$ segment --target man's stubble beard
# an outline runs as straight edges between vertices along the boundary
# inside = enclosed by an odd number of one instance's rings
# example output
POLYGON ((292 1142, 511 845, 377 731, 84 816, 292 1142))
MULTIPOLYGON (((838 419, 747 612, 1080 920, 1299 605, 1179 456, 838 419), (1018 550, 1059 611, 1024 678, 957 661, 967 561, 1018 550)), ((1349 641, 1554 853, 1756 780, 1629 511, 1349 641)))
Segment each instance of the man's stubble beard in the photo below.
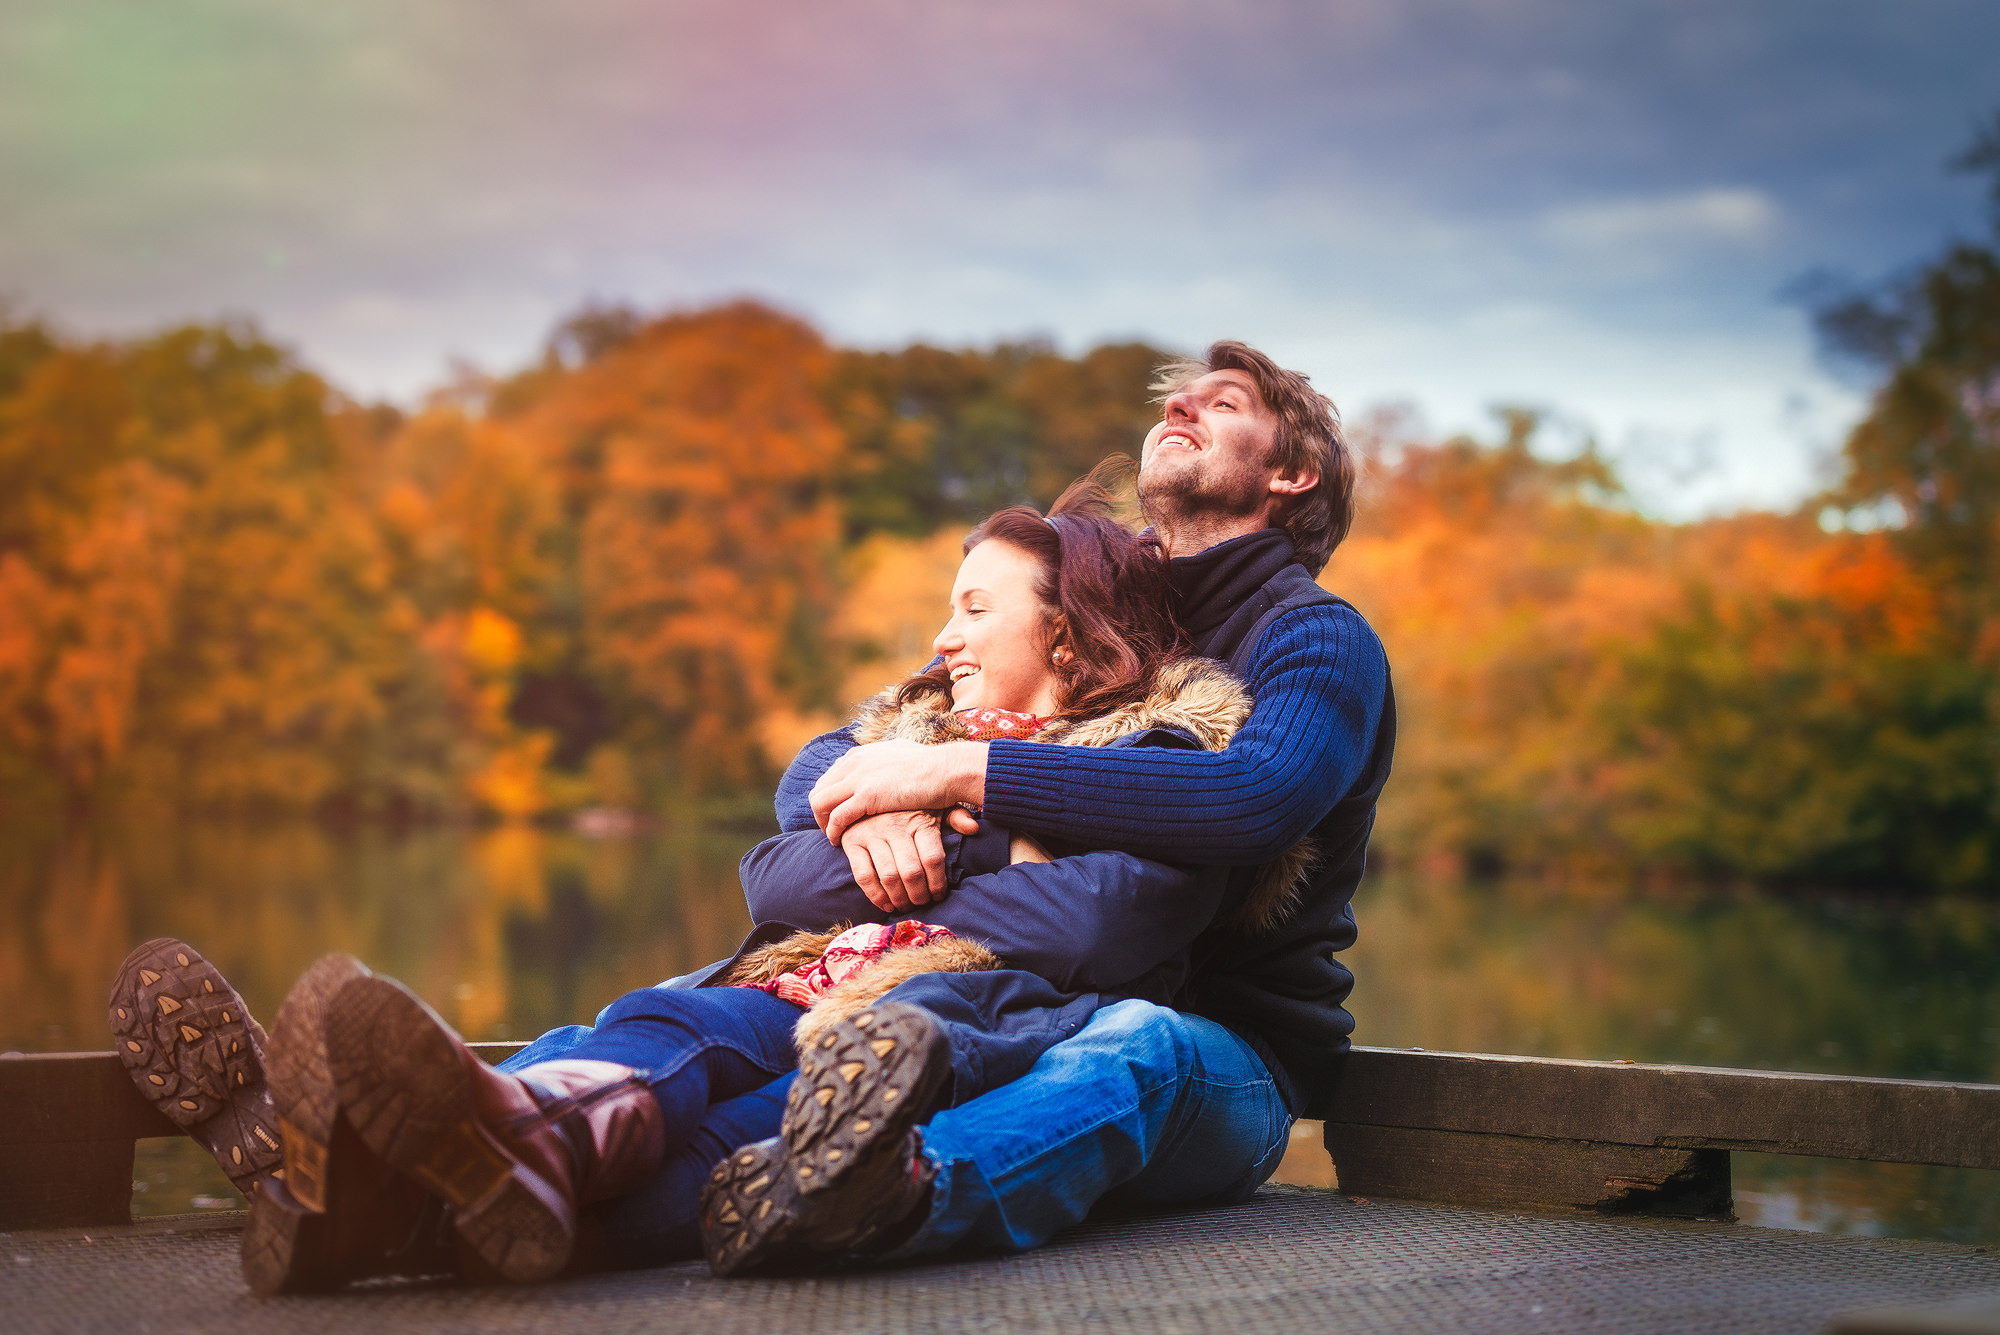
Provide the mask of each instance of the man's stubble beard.
POLYGON ((1239 477, 1216 477, 1197 467, 1151 473, 1142 467, 1135 488, 1142 515, 1163 534, 1241 519, 1257 513, 1265 498, 1260 475, 1254 473, 1239 477))

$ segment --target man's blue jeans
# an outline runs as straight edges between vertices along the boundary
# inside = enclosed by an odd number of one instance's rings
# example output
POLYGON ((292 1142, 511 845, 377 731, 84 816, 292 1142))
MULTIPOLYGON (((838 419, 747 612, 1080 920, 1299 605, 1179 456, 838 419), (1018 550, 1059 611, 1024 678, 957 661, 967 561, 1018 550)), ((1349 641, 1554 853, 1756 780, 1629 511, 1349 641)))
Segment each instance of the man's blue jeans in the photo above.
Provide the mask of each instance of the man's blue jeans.
POLYGON ((959 1244, 1016 1250, 1035 1247, 1060 1230, 1081 1221, 1098 1201, 1135 1206, 1223 1204, 1245 1200, 1273 1172, 1286 1149, 1292 1118, 1266 1066, 1242 1039, 1211 1021, 1132 999, 1099 1010, 1077 1036, 1049 1048, 1024 1077, 933 1117, 923 1130, 924 1151, 937 1168, 929 1217, 891 1259, 934 1253, 959 1244))

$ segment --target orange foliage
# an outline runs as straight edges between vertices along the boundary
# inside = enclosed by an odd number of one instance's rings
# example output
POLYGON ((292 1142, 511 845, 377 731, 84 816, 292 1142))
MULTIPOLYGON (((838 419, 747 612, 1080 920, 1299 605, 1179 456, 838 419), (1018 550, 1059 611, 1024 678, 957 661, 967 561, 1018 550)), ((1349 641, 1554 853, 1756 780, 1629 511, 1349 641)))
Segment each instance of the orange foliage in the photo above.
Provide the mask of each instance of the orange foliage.
POLYGON ((743 305, 647 324, 582 367, 553 363, 494 394, 494 405, 442 401, 412 418, 349 407, 248 330, 190 328, 134 345, 67 348, 32 331, 0 331, 0 765, 12 785, 56 784, 76 798, 117 794, 213 809, 273 806, 447 811, 470 805, 515 818, 567 806, 757 786, 771 774, 756 727, 770 713, 824 707, 835 666, 822 641, 838 578, 838 518, 831 484, 845 447, 822 402, 830 354, 809 328, 758 307, 743 305))
MULTIPOLYGON (((199 808, 489 814, 517 822, 592 805, 620 808, 763 791, 795 743, 925 657, 966 520, 981 508, 1049 494, 1108 448, 1134 443, 1153 349, 1131 344, 1068 360, 1043 347, 838 353, 796 319, 743 303, 650 321, 612 309, 566 323, 540 363, 502 382, 469 378, 413 416, 347 403, 251 330, 191 327, 127 345, 69 346, 31 326, 0 328, 0 777, 8 789, 199 808)), ((1474 865, 1652 866, 1719 874, 1976 885, 2000 875, 1989 644, 1930 551, 1903 534, 1824 533, 1807 517, 1759 514, 1674 526, 1635 515, 1595 455, 1552 463, 1532 451, 1533 418, 1514 413, 1498 446, 1462 439, 1376 451, 1361 524, 1325 576, 1369 616, 1388 645, 1399 694, 1401 745, 1377 832, 1383 849, 1413 859, 1441 850, 1474 865)))
POLYGON ((747 305, 659 322, 571 378, 521 421, 521 429, 566 469, 571 501, 581 514, 579 571, 591 659, 621 694, 644 705, 650 741, 676 761, 679 785, 692 791, 746 785, 760 770, 757 724, 804 674, 792 654, 810 649, 831 602, 839 518, 829 487, 843 447, 820 398, 829 358, 818 337, 802 325, 747 305))
POLYGON ((44 759, 71 789, 86 788, 124 752, 137 700, 140 668, 168 636, 171 596, 183 566, 177 537, 187 489, 139 460, 104 469, 74 512, 53 512, 42 517, 43 561, 21 551, 0 553, 0 714, 15 745, 44 759))
POLYGON ((1754 514, 1683 526, 1650 521, 1612 505, 1614 480, 1593 458, 1550 464, 1527 449, 1531 421, 1516 418, 1510 440, 1494 449, 1465 440, 1407 447, 1391 462, 1377 461, 1361 526, 1330 565, 1324 582, 1357 603, 1385 639, 1396 678, 1401 725, 1396 774, 1383 804, 1378 840, 1406 857, 1442 849, 1481 867, 1583 863, 1601 869, 1653 864, 1758 875, 1946 881, 1985 877, 1985 822, 1971 789, 1947 812, 1921 793, 1963 790, 1983 734, 1954 670, 1938 596, 1886 535, 1825 534, 1807 518, 1754 514))

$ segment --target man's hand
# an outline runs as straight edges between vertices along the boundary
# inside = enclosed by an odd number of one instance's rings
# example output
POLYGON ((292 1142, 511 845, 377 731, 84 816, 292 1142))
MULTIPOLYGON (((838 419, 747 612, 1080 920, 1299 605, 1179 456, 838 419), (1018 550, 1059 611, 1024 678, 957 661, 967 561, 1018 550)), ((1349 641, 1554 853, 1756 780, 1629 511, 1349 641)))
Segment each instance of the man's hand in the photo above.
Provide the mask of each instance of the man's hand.
POLYGON ((987 746, 980 742, 954 742, 929 747, 901 739, 856 746, 832 765, 813 788, 810 798, 815 817, 832 842, 842 846, 848 829, 864 817, 885 812, 934 811, 961 803, 983 804, 987 746))

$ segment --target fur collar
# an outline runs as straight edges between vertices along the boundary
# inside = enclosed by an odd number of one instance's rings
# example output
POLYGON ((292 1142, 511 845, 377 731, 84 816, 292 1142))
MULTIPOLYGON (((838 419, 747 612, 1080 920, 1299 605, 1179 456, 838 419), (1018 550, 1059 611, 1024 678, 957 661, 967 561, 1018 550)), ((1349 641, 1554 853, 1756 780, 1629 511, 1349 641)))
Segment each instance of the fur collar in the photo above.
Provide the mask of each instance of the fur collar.
MULTIPOLYGON (((1095 718, 1058 720, 1028 740, 1065 745, 1104 746, 1127 734, 1153 727, 1175 728, 1192 735, 1204 750, 1218 751, 1224 748, 1249 714, 1250 700, 1240 683, 1219 662, 1193 657, 1176 660, 1161 668, 1148 695, 1142 700, 1095 718)), ((883 691, 863 704, 852 726, 858 744, 896 738, 932 745, 967 738, 967 730, 953 712, 949 691, 941 687, 899 707, 893 690, 883 691)))

